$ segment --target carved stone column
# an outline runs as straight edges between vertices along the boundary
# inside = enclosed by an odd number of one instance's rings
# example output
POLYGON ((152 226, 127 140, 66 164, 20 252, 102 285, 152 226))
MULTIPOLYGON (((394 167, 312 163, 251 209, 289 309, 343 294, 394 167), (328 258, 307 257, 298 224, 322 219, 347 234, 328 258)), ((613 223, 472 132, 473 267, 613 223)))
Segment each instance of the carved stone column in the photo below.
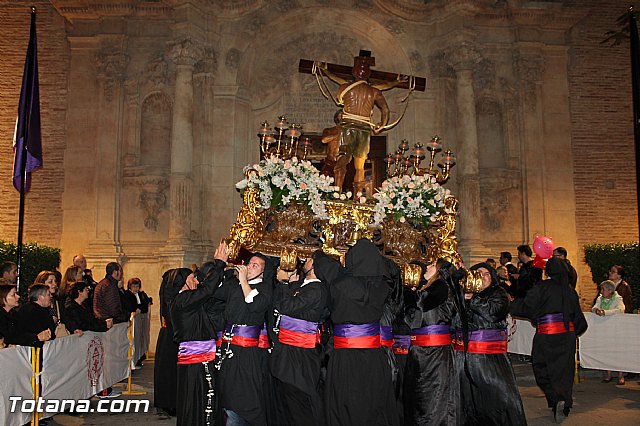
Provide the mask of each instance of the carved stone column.
POLYGON ((96 193, 96 237, 91 249, 94 257, 103 257, 113 260, 116 256, 119 260, 123 255, 120 248, 119 221, 120 189, 122 136, 120 123, 123 117, 123 84, 125 77, 125 73, 129 60, 128 56, 121 50, 122 42, 120 38, 105 40, 102 49, 95 55, 95 64, 97 69, 98 91, 97 107, 98 113, 96 152, 96 188, 100 188, 96 193))
POLYGON ((517 74, 521 100, 523 145, 521 162, 522 176, 523 206, 524 218, 523 241, 532 241, 534 233, 543 233, 546 227, 545 218, 544 179, 543 175, 544 165, 544 156, 539 153, 543 151, 545 136, 542 109, 540 105, 542 97, 542 84, 545 60, 543 56, 536 46, 526 46, 526 51, 517 53, 514 58, 514 64, 517 74))
POLYGON ((459 146, 457 155, 458 159, 458 179, 460 191, 460 248, 466 258, 473 261, 476 257, 484 255, 483 251, 480 206, 480 191, 478 155, 478 141, 476 117, 476 99, 473 81, 473 66, 482 58, 471 43, 462 42, 444 53, 447 61, 456 71, 456 100, 458 115, 458 134, 459 146))
POLYGON ((189 39, 185 39, 173 45, 170 54, 176 66, 174 105, 172 123, 171 150, 170 207, 169 240, 176 242, 184 242, 190 240, 191 218, 192 172, 193 150, 193 74, 194 66, 202 56, 202 49, 189 39))

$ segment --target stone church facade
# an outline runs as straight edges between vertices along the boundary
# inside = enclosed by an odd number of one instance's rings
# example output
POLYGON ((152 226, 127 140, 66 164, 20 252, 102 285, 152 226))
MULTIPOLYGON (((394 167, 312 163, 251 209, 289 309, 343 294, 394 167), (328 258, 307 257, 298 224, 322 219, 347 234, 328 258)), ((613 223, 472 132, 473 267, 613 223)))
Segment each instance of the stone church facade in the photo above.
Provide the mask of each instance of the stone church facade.
MULTIPOLYGON (((313 133, 331 125, 335 106, 322 96, 312 75, 297 73, 300 58, 350 65, 360 49, 370 50, 377 60, 375 69, 427 77, 427 90, 413 93, 403 121, 387 134, 387 151, 394 151, 400 139, 424 143, 437 133, 458 158, 448 187, 460 198, 459 238, 461 252, 467 262, 483 259, 532 241, 535 234, 548 235, 569 250, 571 260, 579 266, 581 288, 587 299, 593 291, 588 269, 581 264, 581 247, 588 242, 630 241, 638 238, 628 42, 615 46, 600 43, 626 8, 619 1, 417 0, 155 0, 55 0, 34 2, 39 9, 38 26, 43 138, 45 165, 34 177, 27 203, 25 239, 62 247, 62 271, 76 253, 84 253, 99 278, 107 261, 119 260, 125 267, 125 276, 140 276, 148 293, 156 296, 161 274, 167 268, 201 262, 209 257, 220 238, 225 236, 242 201, 233 186, 242 176, 243 167, 259 158, 257 125, 283 114, 313 133)), ((11 140, 28 34, 28 8, 7 0, 0 0, 0 44, 2 48, 0 122, 2 176, 9 176, 12 165, 11 140)), ((8 178, 1 181, 0 238, 16 241, 18 198, 8 178)), ((403 90, 385 92, 394 119, 402 112, 403 90)))

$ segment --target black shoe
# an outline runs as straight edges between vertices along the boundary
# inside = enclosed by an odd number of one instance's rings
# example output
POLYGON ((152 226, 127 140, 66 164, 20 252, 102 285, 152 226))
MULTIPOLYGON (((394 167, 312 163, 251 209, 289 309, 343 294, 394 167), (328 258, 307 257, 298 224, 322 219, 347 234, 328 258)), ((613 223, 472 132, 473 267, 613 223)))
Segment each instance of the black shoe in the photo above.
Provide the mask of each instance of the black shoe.
POLYGON ((553 410, 554 419, 555 423, 561 423, 566 419, 565 410, 565 403, 564 401, 560 401, 556 403, 556 405, 553 410))

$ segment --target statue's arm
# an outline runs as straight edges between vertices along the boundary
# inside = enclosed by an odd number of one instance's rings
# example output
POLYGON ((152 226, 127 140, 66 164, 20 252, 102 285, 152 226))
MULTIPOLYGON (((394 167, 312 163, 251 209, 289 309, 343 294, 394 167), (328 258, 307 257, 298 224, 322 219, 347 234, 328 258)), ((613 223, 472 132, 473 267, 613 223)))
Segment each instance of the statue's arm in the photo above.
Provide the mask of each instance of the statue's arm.
POLYGON ((349 83, 350 81, 340 77, 334 74, 328 70, 328 66, 324 62, 320 67, 322 73, 326 76, 332 81, 340 85, 349 83))
POLYGON ((387 82, 379 83, 371 86, 381 91, 383 91, 391 89, 409 80, 409 77, 405 75, 399 74, 398 73, 397 80, 387 82))
MULTIPOLYGON (((389 120, 390 114, 389 108, 387 103, 382 93, 378 91, 375 98, 374 103, 376 107, 380 110, 381 114, 381 120, 377 127, 381 128, 387 125, 389 120)), ((376 134, 378 133, 380 132, 376 132, 376 134)))

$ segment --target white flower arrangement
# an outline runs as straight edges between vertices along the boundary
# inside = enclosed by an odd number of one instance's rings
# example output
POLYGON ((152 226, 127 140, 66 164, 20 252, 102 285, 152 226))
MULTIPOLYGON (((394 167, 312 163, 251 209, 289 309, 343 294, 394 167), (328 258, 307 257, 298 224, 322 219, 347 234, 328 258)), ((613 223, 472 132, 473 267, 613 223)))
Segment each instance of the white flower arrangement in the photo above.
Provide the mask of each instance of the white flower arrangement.
POLYGON ((437 220, 437 216, 445 209, 445 199, 450 195, 450 191, 438 184, 433 176, 427 175, 420 176, 419 175, 395 177, 386 180, 382 183, 381 188, 372 196, 377 200, 374 209, 374 224, 379 226, 387 215, 392 215, 395 220, 402 223, 407 221, 414 224, 420 224, 426 227, 437 220))
POLYGON ((332 184, 334 178, 323 175, 308 161, 300 161, 295 157, 285 160, 275 157, 271 157, 249 167, 257 172, 250 175, 249 179, 244 179, 236 184, 236 188, 242 192, 248 187, 260 189, 260 200, 264 208, 289 205, 293 200, 309 206, 315 217, 326 220, 328 216, 323 199, 330 198, 336 189, 332 184))

